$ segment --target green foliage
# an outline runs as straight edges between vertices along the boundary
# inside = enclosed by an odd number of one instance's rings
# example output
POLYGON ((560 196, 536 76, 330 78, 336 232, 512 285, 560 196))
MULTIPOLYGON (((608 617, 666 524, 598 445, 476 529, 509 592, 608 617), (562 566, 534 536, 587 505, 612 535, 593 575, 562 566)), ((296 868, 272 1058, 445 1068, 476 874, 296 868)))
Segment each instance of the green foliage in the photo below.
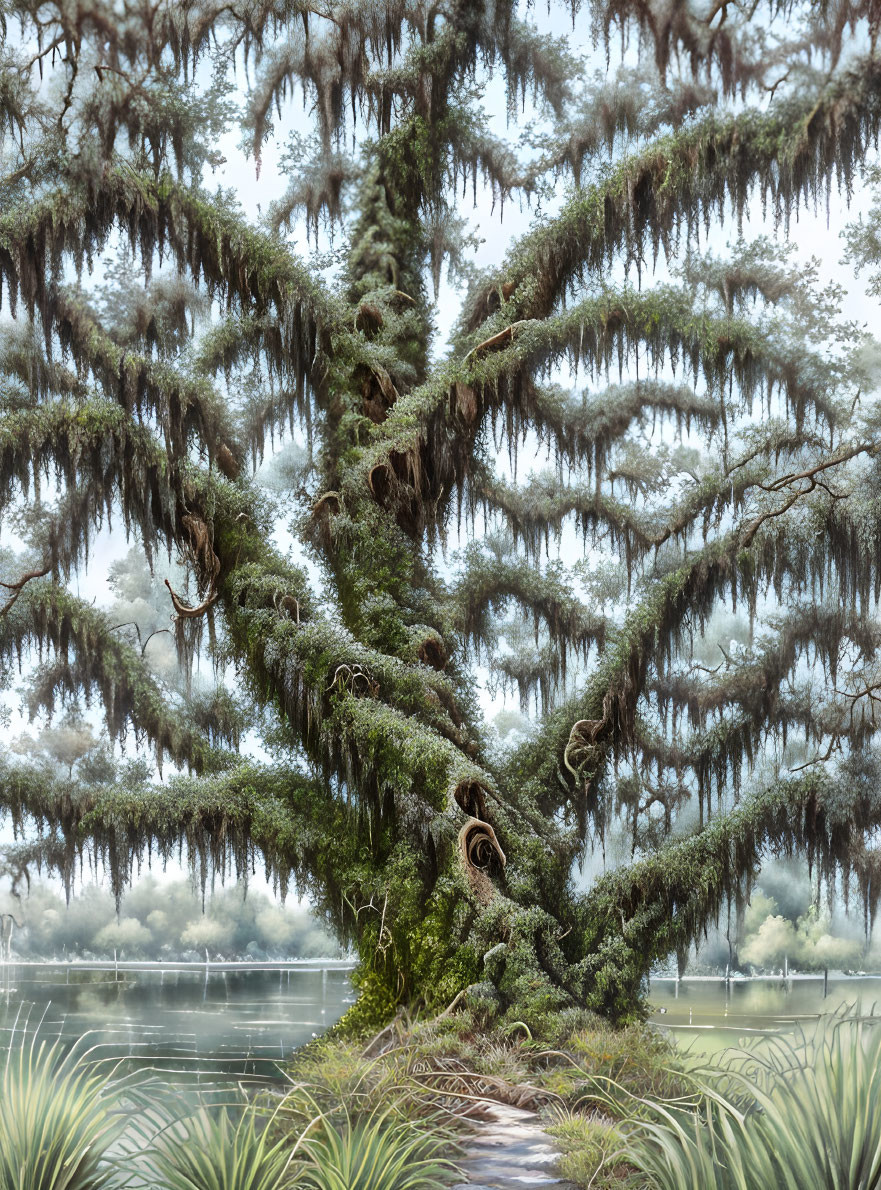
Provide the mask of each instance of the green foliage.
POLYGON ((123 1122, 108 1093, 105 1079, 90 1071, 80 1050, 63 1050, 59 1043, 49 1044, 35 1033, 29 1042, 11 1046, 5 1056, 0 1077, 0 1187, 4 1190, 96 1190, 116 1184, 117 1172, 110 1158, 110 1149, 121 1132, 123 1122))
POLYGON ((362 967, 353 972, 352 983, 358 994, 358 999, 345 1015, 341 1023, 341 1030, 356 1037, 374 1031, 386 1023, 393 1014, 399 999, 386 980, 374 970, 362 967))
POLYGON ((391 1110, 387 1108, 354 1121, 346 1110, 342 1121, 330 1124, 323 1121, 305 1136, 301 1147, 306 1160, 297 1175, 299 1184, 312 1190, 441 1190, 455 1180, 458 1172, 454 1163, 442 1154, 450 1148, 450 1137, 442 1133, 433 1135, 410 1122, 391 1120, 391 1110))
POLYGON ((285 1138, 273 1142, 269 1130, 254 1109, 241 1104, 235 1117, 225 1108, 214 1110, 204 1107, 187 1116, 170 1121, 151 1138, 145 1152, 145 1164, 156 1184, 167 1190, 280 1190, 291 1185, 291 1172, 297 1149, 285 1138))
POLYGON ((778 1186, 791 1190, 866 1190, 881 1185, 881 1132, 873 1105, 881 1075, 881 1033, 875 1018, 845 1012, 820 1019, 812 1033, 776 1037, 759 1049, 726 1054, 720 1067, 695 1074, 693 1088, 697 1103, 640 1101, 640 1117, 622 1128, 621 1158, 649 1176, 651 1184, 669 1190, 708 1184, 727 1190, 751 1190, 758 1186, 778 1186))
POLYGON ((621 1159, 622 1137, 616 1126, 608 1121, 597 1117, 589 1117, 579 1113, 562 1113, 547 1128, 548 1134, 555 1139, 563 1152, 556 1166, 561 1177, 594 1190, 615 1190, 626 1183, 627 1170, 621 1159))

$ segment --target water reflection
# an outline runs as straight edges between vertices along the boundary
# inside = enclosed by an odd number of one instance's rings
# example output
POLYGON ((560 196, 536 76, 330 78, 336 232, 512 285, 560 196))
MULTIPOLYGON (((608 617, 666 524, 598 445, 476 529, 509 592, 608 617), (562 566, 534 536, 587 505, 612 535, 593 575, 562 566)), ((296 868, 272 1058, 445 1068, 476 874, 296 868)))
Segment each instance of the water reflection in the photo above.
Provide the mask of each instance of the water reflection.
POLYGON ((860 1001, 864 1010, 881 1011, 881 976, 830 977, 825 997, 823 975, 767 979, 714 979, 710 978, 652 979, 649 1000, 653 1010, 650 1020, 679 1044, 696 1052, 713 1053, 748 1040, 794 1030, 843 1005, 860 1001))
POLYGON ((91 1061, 120 1073, 138 1070, 160 1073, 166 1081, 183 1084, 276 1079, 291 1052, 335 1023, 352 1001, 347 964, 219 968, 195 966, 159 969, 129 968, 111 965, 91 967, 4 964, 0 977, 0 1048, 38 1028, 41 1038, 60 1038, 72 1044, 87 1035, 91 1061))

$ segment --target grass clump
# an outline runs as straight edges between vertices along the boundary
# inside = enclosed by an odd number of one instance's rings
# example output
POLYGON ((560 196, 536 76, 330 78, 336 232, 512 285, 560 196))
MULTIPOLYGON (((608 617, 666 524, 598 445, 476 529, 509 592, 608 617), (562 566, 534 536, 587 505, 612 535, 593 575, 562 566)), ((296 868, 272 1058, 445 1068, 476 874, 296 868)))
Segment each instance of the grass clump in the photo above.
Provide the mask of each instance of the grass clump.
POLYGON ((357 1108, 358 1100, 333 1099, 323 1108, 306 1087, 296 1086, 271 1108, 264 1099, 227 1106, 201 1107, 185 1117, 151 1122, 145 1153, 152 1185, 167 1190, 362 1190, 443 1190, 459 1175, 456 1167, 440 1150, 456 1148, 450 1135, 430 1120, 416 1123, 400 1118, 393 1103, 384 1110, 357 1108))
POLYGON ((334 1123, 324 1120, 303 1142, 304 1161, 297 1176, 297 1186, 307 1190, 443 1190, 460 1176, 454 1162, 442 1155, 442 1150, 450 1148, 450 1138, 441 1130, 429 1131, 408 1121, 394 1118, 390 1109, 354 1119, 346 1110, 344 1121, 334 1123))
POLYGON ((371 1039, 323 1039, 300 1053, 290 1070, 287 1094, 196 1105, 157 1087, 94 1076, 73 1053, 35 1041, 10 1051, 0 1081, 0 1190, 111 1190, 128 1182, 166 1190, 441 1190, 462 1177, 455 1163, 464 1135, 492 1100, 553 1115, 552 1133, 562 1146, 561 1173, 575 1182, 600 1188, 615 1185, 623 1168, 617 1154, 621 1141, 610 1121, 571 1112, 578 1101, 597 1100, 596 1085, 623 1087, 630 1106, 642 1096, 677 1090, 671 1049, 642 1026, 616 1031, 586 1012, 548 1018, 546 1029, 503 1020, 493 1023, 467 1010, 422 1022, 402 1018, 371 1039), (108 1157, 111 1144, 118 1150, 116 1161, 108 1157))
POLYGON ((626 1088, 631 1096, 665 1100, 683 1094, 687 1088, 683 1058, 674 1052, 669 1042, 656 1031, 643 1024, 631 1024, 623 1028, 616 1028, 599 1018, 591 1018, 589 1025, 574 1029, 564 1043, 573 1064, 566 1072, 571 1082, 570 1100, 576 1093, 581 1104, 590 1099, 590 1088, 597 1080, 601 1083, 611 1081, 626 1088))
POLYGON ((285 1102, 285 1115, 290 1120, 298 1118, 301 1126, 316 1114, 344 1120, 347 1113, 356 1119, 390 1108, 394 1118, 412 1121, 431 1116, 435 1110, 412 1077, 411 1058, 406 1049, 396 1049, 375 1058, 364 1057, 362 1045, 346 1039, 305 1051, 292 1070, 292 1088, 285 1102))
MULTIPOLYGON (((635 1101, 630 1120, 622 1126, 622 1158, 642 1173, 656 1190, 692 1190, 697 1186, 712 1186, 719 1190, 754 1190, 758 1187, 774 1187, 780 1190, 879 1190, 881 1183, 881 1061, 881 1018, 840 1012, 820 1020, 813 1032, 778 1036, 757 1049, 734 1051, 718 1065, 693 1074, 692 1099, 663 1103, 644 1099, 635 1101)), ((608 1099, 620 1105, 626 1094, 610 1083, 608 1099)))
POLYGON ((519 1022, 497 1021, 489 1024, 483 1016, 466 1008, 451 1015, 420 1021, 401 1017, 372 1040, 325 1037, 308 1046, 295 1060, 290 1077, 308 1087, 318 1103, 327 1104, 336 1099, 354 1100, 362 1109, 389 1103, 392 1097, 410 1101, 400 1109, 409 1118, 438 1109, 440 1099, 448 1109, 471 1093, 514 1103, 521 1092, 532 1089, 536 1102, 573 1106, 590 1095, 592 1088, 614 1081, 634 1097, 666 1098, 685 1093, 680 1060, 669 1043, 649 1027, 638 1023, 619 1030, 587 1011, 550 1014, 541 1028, 529 1029, 519 1022))
POLYGON ((297 1148, 286 1138, 272 1142, 267 1124, 253 1108, 242 1105, 234 1119, 227 1107, 213 1110, 203 1106, 187 1117, 177 1119, 158 1129, 145 1150, 146 1162, 153 1176, 153 1184, 166 1190, 281 1190, 294 1184, 289 1177, 297 1148))
POLYGON ((621 1159, 622 1138, 615 1123, 607 1118, 563 1110, 556 1120, 547 1126, 547 1132, 558 1144, 562 1153, 558 1163, 558 1171, 561 1177, 591 1190, 618 1190, 630 1178, 631 1172, 621 1159))
POLYGON ((100 1190, 115 1181, 117 1171, 108 1158, 108 1149, 121 1132, 121 1118, 113 1112, 106 1092, 107 1080, 89 1071, 78 1051, 64 1051, 58 1043, 50 1044, 34 1036, 29 1043, 16 1046, 6 1054, 0 1080, 0 1190, 100 1190))

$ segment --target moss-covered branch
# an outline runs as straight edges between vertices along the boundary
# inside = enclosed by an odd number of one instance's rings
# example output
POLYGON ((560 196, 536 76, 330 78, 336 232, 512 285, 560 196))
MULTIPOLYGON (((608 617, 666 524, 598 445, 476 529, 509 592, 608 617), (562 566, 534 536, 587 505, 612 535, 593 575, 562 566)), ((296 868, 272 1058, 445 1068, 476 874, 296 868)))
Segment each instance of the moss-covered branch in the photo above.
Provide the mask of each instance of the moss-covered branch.
MULTIPOLYGON (((289 373, 308 383, 323 335, 345 331, 339 308, 299 261, 278 240, 252 229, 236 211, 196 191, 181 187, 167 175, 157 178, 139 174, 123 163, 108 168, 99 176, 69 177, 64 188, 29 205, 18 205, 0 215, 0 285, 5 284, 13 313, 20 297, 30 315, 41 321, 48 340, 58 321, 57 294, 65 259, 82 268, 85 257, 102 250, 112 229, 122 229, 149 269, 154 251, 169 252, 175 262, 213 295, 245 313, 274 314, 279 330, 280 343, 289 373)), ((356 352, 358 338, 349 336, 356 352)))
POLYGON ((564 294, 590 274, 601 275, 619 251, 636 260, 669 251, 683 231, 691 235, 709 213, 729 207, 740 219, 751 197, 782 215, 812 201, 835 181, 848 190, 862 156, 877 137, 881 115, 881 65, 870 57, 833 80, 820 94, 810 92, 773 104, 768 112, 749 110, 726 118, 712 115, 688 129, 660 139, 609 168, 606 178, 576 194, 557 217, 522 239, 494 281, 476 291, 465 324, 474 331, 503 304, 506 320, 547 317, 564 294))
POLYGON ((454 593, 461 613, 464 636, 478 649, 493 637, 492 618, 505 610, 510 602, 518 604, 532 621, 536 635, 541 624, 560 656, 561 678, 565 682, 567 656, 569 652, 586 656, 590 645, 604 645, 607 627, 604 617, 592 614, 573 594, 563 575, 552 570, 544 572, 515 560, 501 561, 476 549, 468 552, 466 569, 454 593))
POLYGON ((294 769, 265 768, 243 764, 209 777, 173 776, 166 784, 87 784, 75 779, 62 779, 48 767, 0 759, 2 778, 0 813, 8 813, 19 835, 35 824, 47 851, 48 866, 70 883, 84 852, 108 869, 114 894, 119 898, 137 866, 156 857, 163 863, 183 858, 204 885, 209 874, 229 871, 246 882, 259 856, 284 895, 293 879, 301 892, 314 889, 332 868, 330 849, 345 846, 351 816, 321 783, 294 769))
POLYGON ((165 757, 201 772, 225 763, 224 756, 189 719, 185 703, 175 708, 168 691, 157 682, 140 653, 115 634, 107 615, 50 582, 33 582, 0 622, 0 653, 7 663, 20 662, 28 649, 36 649, 42 659, 51 654, 58 660, 55 666, 43 664, 33 679, 30 714, 43 710, 53 713, 57 701, 82 693, 88 699, 97 694, 104 709, 107 726, 111 736, 124 741, 128 730, 152 743, 160 766, 165 757))
POLYGON ((181 516, 186 510, 180 468, 173 466, 146 427, 135 425, 123 408, 98 398, 80 402, 58 401, 43 406, 6 413, 0 423, 0 509, 6 509, 19 493, 39 493, 41 477, 54 478, 66 495, 66 518, 52 517, 44 527, 46 559, 56 574, 67 574, 87 552, 91 533, 113 514, 117 500, 127 529, 137 528, 148 547, 158 539, 170 545, 182 531, 181 516))
POLYGON ((861 885, 870 915, 874 915, 878 892, 862 881, 859 860, 865 841, 881 825, 881 809, 873 764, 857 761, 837 778, 817 771, 779 782, 727 814, 718 817, 696 835, 670 843, 651 856, 601 878, 586 896, 579 911, 585 952, 590 956, 580 965, 591 992, 589 1002, 600 1011, 613 1016, 628 1012, 641 995, 645 977, 654 962, 674 952, 683 954, 718 917, 727 900, 734 898, 756 871, 764 854, 805 855, 819 876, 833 881, 840 876, 845 888, 853 875, 861 885))
POLYGON ((231 456, 228 468, 239 465, 229 449, 237 444, 226 410, 208 381, 183 375, 172 366, 118 346, 101 326, 86 302, 69 293, 61 292, 55 302, 56 330, 63 347, 72 354, 81 373, 90 371, 108 396, 115 395, 118 402, 128 413, 156 420, 164 437, 166 453, 170 459, 181 460, 186 458, 191 441, 213 461, 231 456))
MULTIPOLYGON (((585 364, 592 376, 600 376, 643 355, 655 371, 671 362, 705 384, 710 396, 694 403, 694 418, 714 424, 708 406, 718 401, 718 420, 779 396, 805 443, 813 439, 812 422, 834 427, 844 412, 829 391, 838 378, 834 363, 800 350, 789 350, 746 319, 723 317, 695 308, 688 291, 663 287, 644 292, 627 290, 589 298, 556 317, 510 324, 491 344, 452 364, 394 404, 358 470, 347 479, 352 486, 382 473, 384 498, 419 527, 451 509, 455 492, 460 494, 474 472, 473 441, 490 410, 508 421, 509 445, 516 450, 516 421, 528 424, 535 399, 534 377, 560 363, 585 364), (729 392, 732 382, 738 387, 733 400, 729 392)), ((622 433, 633 417, 639 396, 625 401, 620 414, 600 419, 595 436, 581 433, 572 445, 592 452, 600 463, 614 433, 622 433)), ((661 411, 676 411, 676 399, 653 392, 661 411)))

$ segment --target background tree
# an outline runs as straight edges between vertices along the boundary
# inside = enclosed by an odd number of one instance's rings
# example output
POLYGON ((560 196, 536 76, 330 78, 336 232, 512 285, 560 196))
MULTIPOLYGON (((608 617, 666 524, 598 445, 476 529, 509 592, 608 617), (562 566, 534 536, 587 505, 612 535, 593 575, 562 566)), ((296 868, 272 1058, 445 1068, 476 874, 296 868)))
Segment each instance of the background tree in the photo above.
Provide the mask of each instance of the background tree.
POLYGON ((42 881, 33 881, 25 897, 0 896, 0 912, 12 913, 20 924, 13 937, 13 952, 22 957, 49 961, 66 957, 109 958, 116 951, 121 959, 204 960, 204 947, 210 945, 212 958, 246 959, 339 957, 339 948, 305 905, 278 905, 265 893, 252 888, 245 897, 237 887, 216 888, 202 899, 187 880, 161 881, 148 875, 126 894, 115 913, 114 902, 105 889, 91 883, 76 891, 66 903, 57 891, 42 881))
MULTIPOLYGON (((875 834, 881 815, 875 738, 881 488, 874 349, 838 315, 840 295, 788 256, 781 238, 802 206, 846 199, 872 153, 881 120, 876 4, 567 2, 573 36, 540 33, 541 14, 504 0, 152 4, 2 0, 0 276, 12 324, 3 326, 0 501, 21 548, 4 558, 0 651, 8 664, 38 655, 27 695, 36 714, 78 697, 103 703, 109 740, 143 743, 182 772, 159 782, 142 762, 82 778, 5 756, 0 793, 17 826, 40 828, 19 856, 71 873, 85 851, 108 865, 118 892, 148 847, 170 856, 182 844, 202 877, 228 862, 245 874, 258 852, 282 887, 294 878, 360 953, 361 1014, 384 1016, 400 998, 443 1004, 471 982, 489 978, 521 1017, 582 1003, 617 1016, 634 1011, 649 964, 690 944, 727 906, 737 908, 766 849, 807 852, 820 879, 855 881, 871 913, 877 896, 875 834), (170 551, 190 578, 167 580, 177 649, 188 679, 198 656, 213 657, 220 687, 170 683, 151 663, 149 642, 76 595, 71 584, 112 515, 139 542, 150 565, 170 551), (258 167, 277 118, 302 97, 313 131, 292 137, 284 158, 291 188, 256 227, 206 181, 236 107, 234 67, 250 78, 243 128, 258 167), (489 275, 471 277, 462 199, 481 190, 503 207, 534 199, 550 206, 489 275), (476 711, 474 659, 544 712, 540 727, 514 751, 498 751, 476 711), (634 860, 579 894, 571 870, 623 819, 634 860), (432 340, 432 299, 447 271, 469 289, 448 353, 432 340), (711 255, 701 233, 720 221, 736 234, 749 211, 765 210, 778 236, 711 255), (269 443, 289 425, 303 428, 309 448, 276 471, 272 498, 252 477, 269 443), (703 661, 725 607, 749 621, 743 646, 703 661), (320 569, 311 576, 270 544, 280 511, 320 569), (499 79, 511 121, 528 105, 533 122, 506 139, 483 100, 499 79), (298 260, 285 235, 299 219, 322 245, 333 231, 336 255, 298 260), (586 559, 571 573, 545 551, 574 526, 586 559), (237 752, 246 725, 262 725, 272 762, 244 761, 237 752), (129 258, 89 290, 88 267, 123 239, 129 258), (517 454, 544 447, 551 469, 517 480, 517 454), (460 526, 473 540, 451 575, 443 551, 460 526), (504 625, 515 608, 533 634, 504 625)), ((850 246, 854 267, 873 267, 881 214, 869 209, 850 246)))

